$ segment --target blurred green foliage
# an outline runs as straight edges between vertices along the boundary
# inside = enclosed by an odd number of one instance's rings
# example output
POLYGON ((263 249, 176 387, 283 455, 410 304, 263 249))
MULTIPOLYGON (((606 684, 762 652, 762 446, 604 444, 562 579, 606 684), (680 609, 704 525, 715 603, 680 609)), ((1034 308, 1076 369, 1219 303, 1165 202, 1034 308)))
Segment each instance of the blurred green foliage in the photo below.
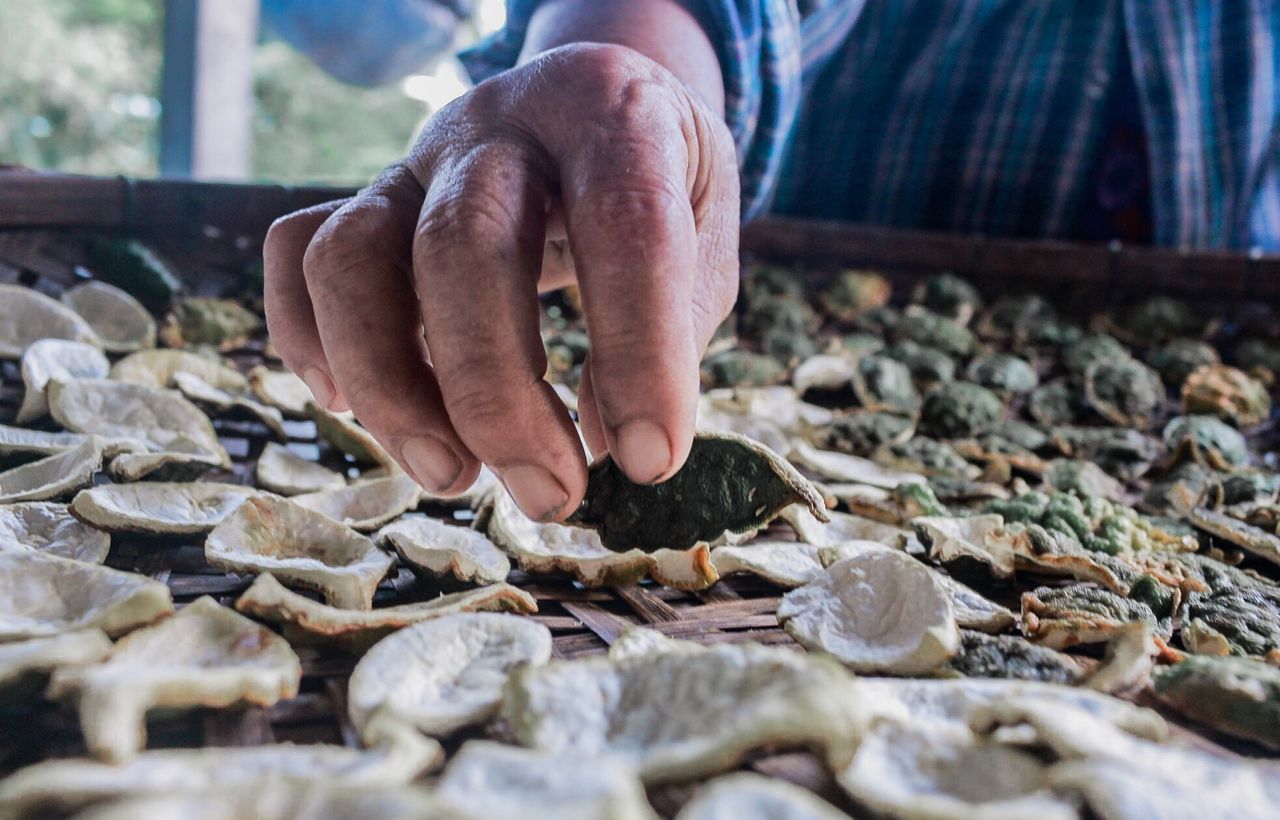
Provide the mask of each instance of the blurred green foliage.
MULTIPOLYGON (((162 58, 163 0, 0 0, 0 163, 79 173, 154 176, 158 167, 159 88, 162 58)), ((402 155, 425 113, 422 103, 406 97, 396 85, 378 89, 354 88, 335 81, 281 42, 266 40, 255 55, 255 109, 252 169, 256 178, 292 182, 362 183, 402 155)))

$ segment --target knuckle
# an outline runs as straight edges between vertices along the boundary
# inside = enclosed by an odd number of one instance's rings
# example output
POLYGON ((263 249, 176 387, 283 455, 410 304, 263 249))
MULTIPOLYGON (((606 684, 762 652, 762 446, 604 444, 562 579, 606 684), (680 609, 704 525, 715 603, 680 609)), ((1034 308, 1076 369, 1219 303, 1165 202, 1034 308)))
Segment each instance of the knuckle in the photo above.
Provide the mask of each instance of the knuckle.
POLYGON ((648 184, 634 184, 627 187, 613 187, 591 194, 587 208, 604 230, 631 230, 648 227, 657 228, 668 221, 669 217, 688 205, 682 192, 677 192, 672 185, 656 181, 648 184))
POLYGON ((441 387, 449 417, 459 429, 487 431, 510 430, 519 405, 512 402, 490 380, 475 377, 474 372, 450 378, 442 379, 441 387))
POLYGON ((499 242, 513 230, 514 216, 500 197, 485 188, 481 187, 440 197, 425 209, 419 221, 415 236, 415 247, 428 258, 457 247, 469 247, 477 244, 492 245, 499 242))

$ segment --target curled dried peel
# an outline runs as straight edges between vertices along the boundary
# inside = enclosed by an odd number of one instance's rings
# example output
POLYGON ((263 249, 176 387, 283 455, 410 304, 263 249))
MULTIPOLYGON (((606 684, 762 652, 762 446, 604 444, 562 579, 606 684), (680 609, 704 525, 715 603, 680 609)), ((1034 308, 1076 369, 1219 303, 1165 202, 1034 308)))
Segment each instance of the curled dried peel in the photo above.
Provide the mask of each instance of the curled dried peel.
POLYGON ((127 292, 104 282, 90 281, 70 289, 62 294, 61 301, 83 317, 100 339, 105 350, 111 353, 127 353, 156 346, 156 324, 149 311, 127 292))
POLYGON ((89 666, 61 668, 53 674, 49 689, 50 698, 74 697, 78 704, 81 726, 89 751, 96 757, 113 761, 128 760, 145 746, 145 714, 152 709, 171 707, 223 707, 245 702, 266 706, 297 693, 302 671, 300 661, 284 639, 205 596, 156 625, 133 632, 117 643, 106 662, 89 666))
POLYGON ((320 513, 299 506, 281 498, 259 496, 245 501, 210 532, 205 544, 205 555, 210 564, 223 570, 254 573, 269 572, 284 580, 319 591, 329 604, 343 608, 369 610, 376 587, 394 562, 368 538, 320 513))
POLYGON ((510 570, 510 561, 505 553, 478 531, 444 523, 424 516, 406 516, 390 523, 379 530, 375 537, 379 543, 390 544, 405 562, 411 566, 437 576, 450 575, 461 581, 477 583, 499 583, 505 580, 510 570))
POLYGON ((791 588, 807 583, 822 573, 823 567, 819 559, 820 547, 800 542, 780 541, 753 541, 744 545, 718 547, 711 552, 711 562, 721 577, 734 573, 744 572, 753 574, 779 586, 791 588))
POLYGON ((283 423, 283 415, 278 409, 259 403, 242 395, 234 395, 210 384, 198 376, 180 371, 173 376, 174 385, 186 398, 205 406, 217 413, 227 413, 250 418, 262 424, 280 441, 287 441, 288 435, 283 423))
POLYGON ((981 742, 966 731, 918 723, 885 721, 874 728, 860 745, 851 765, 837 776, 842 787, 858 801, 887 816, 943 820, 1014 820, 1030 817, 1072 820, 1078 816, 1073 803, 1049 791, 1046 764, 1031 754, 997 742, 981 742))
POLYGON ((865 706, 858 701, 853 678, 835 663, 821 657, 750 644, 715 646, 696 653, 659 652, 620 659, 600 658, 551 662, 544 666, 516 669, 507 684, 501 713, 522 744, 550 752, 607 757, 635 767, 646 784, 688 780, 733 768, 749 751, 767 745, 819 748, 833 766, 845 765, 866 723, 865 706))
POLYGON ((702 786, 691 801, 684 806, 675 820, 742 820, 746 818, 769 818, 773 820, 843 820, 849 817, 806 789, 783 780, 745 772, 740 772, 715 778, 702 786))
POLYGON ((1174 665, 1160 668, 1154 675, 1154 693, 1159 700, 1187 717, 1221 732, 1258 743, 1273 750, 1280 749, 1280 670, 1271 664, 1249 658, 1231 657, 1192 656, 1174 665))
POLYGON ((950 597, 928 567, 900 552, 886 550, 870 551, 832 565, 823 576, 785 595, 776 614, 788 633, 810 649, 826 651, 856 671, 910 675, 928 673, 945 663, 959 648, 959 633, 950 597))
POLYGON ((168 586, 147 577, 34 551, 0 551, 0 642, 50 636, 95 627, 114 637, 161 618, 173 610, 168 586))
POLYGON ((466 743, 452 759, 439 781, 438 793, 454 804, 466 807, 471 816, 496 817, 502 816, 573 820, 656 820, 657 816, 649 806, 642 786, 629 767, 594 757, 575 758, 473 739, 466 743))
POLYGON ((146 482, 135 484, 107 484, 80 491, 71 502, 70 509, 76 518, 106 532, 134 532, 150 534, 189 534, 207 532, 220 523, 244 501, 259 494, 253 487, 212 482, 171 483, 166 482, 146 482))
POLYGON ((0 284, 0 359, 18 359, 31 344, 47 338, 77 341, 100 347, 101 342, 88 323, 71 309, 31 288, 16 285, 0 284))
POLYGON ((179 373, 195 377, 214 388, 235 393, 243 392, 249 386, 246 378, 225 360, 181 350, 162 349, 141 351, 125 357, 113 365, 109 377, 114 380, 160 387, 173 387, 176 383, 175 378, 179 373))
POLYGON ((385 638, 369 650, 354 668, 347 691, 350 717, 366 742, 376 741, 383 721, 409 725, 429 735, 445 736, 461 728, 485 721, 498 709, 509 671, 524 665, 541 665, 551 658, 551 632, 542 624, 517 616, 491 613, 458 613, 416 624, 385 638))
POLYGON ((21 501, 36 501, 58 498, 91 483, 102 461, 101 444, 93 437, 85 437, 79 444, 32 462, 0 472, 0 504, 21 501))
POLYGON ((301 379, 290 371, 277 371, 259 365, 249 371, 248 378, 250 386, 255 396, 264 403, 278 409, 287 416, 298 418, 306 417, 308 413, 307 406, 313 399, 312 394, 301 379))
POLYGON ((14 697, 15 690, 24 688, 23 684, 27 679, 40 676, 63 666, 91 663, 101 660, 111 652, 112 642, 100 629, 93 628, 50 637, 0 644, 0 691, 6 698, 14 697))
POLYGON ((566 574, 588 587, 625 585, 649 576, 668 586, 683 589, 703 589, 714 583, 719 577, 710 560, 708 546, 700 544, 688 550, 661 549, 649 554, 636 549, 621 553, 608 550, 602 545, 596 532, 578 527, 534 521, 525 516, 505 489, 499 489, 491 496, 485 531, 492 541, 512 556, 522 571, 537 574, 566 574))
POLYGON ((738 533, 760 529, 787 506, 800 502, 820 518, 825 518, 823 501, 815 487, 784 460, 760 444, 737 434, 704 434, 696 434, 686 464, 670 478, 658 484, 638 485, 631 482, 608 456, 591 466, 586 495, 580 508, 570 518, 569 523, 598 531, 602 546, 621 553, 636 548, 650 553, 660 549, 685 550, 699 543, 712 543, 726 532, 738 533))
POLYGON ((839 452, 819 449, 804 441, 797 441, 789 456, 794 462, 828 480, 865 484, 886 489, 892 489, 903 483, 926 483, 926 478, 918 473, 890 468, 867 459, 839 452))
POLYGON ((354 818, 378 818, 382 820, 473 820, 473 815, 448 803, 427 789, 413 786, 374 789, 335 787, 325 784, 269 780, 249 789, 142 796, 117 800, 76 815, 79 820, 170 820, 177 818, 208 820, 297 820, 350 820, 354 818))
POLYGON ((294 496, 291 500, 297 505, 323 514, 334 520, 359 531, 367 532, 374 530, 416 506, 421 496, 421 489, 413 478, 402 473, 355 483, 345 486, 294 496))
POLYGON ((444 752, 438 743, 411 731, 368 751, 323 744, 294 745, 289 743, 239 748, 175 749, 143 752, 124 764, 111 764, 85 759, 50 760, 30 766, 0 781, 0 816, 20 818, 58 810, 68 813, 82 807, 128 796, 198 793, 252 792, 283 783, 312 788, 321 781, 329 787, 390 788, 401 786, 444 761, 444 752))
MULTIPOLYGON (((216 460, 223 467, 230 467, 230 458, 220 443, 208 417, 178 393, 149 385, 105 380, 80 379, 70 382, 52 381, 48 389, 50 412, 57 421, 69 430, 138 442, 142 448, 153 454, 171 453, 216 460)), ((116 458, 130 458, 128 454, 116 458)))
POLYGON ((295 643, 336 643, 359 653, 385 636, 403 627, 459 612, 500 611, 528 614, 537 613, 537 602, 526 592, 506 583, 444 595, 431 600, 366 611, 340 609, 317 602, 287 589, 270 574, 263 574, 236 600, 237 611, 283 626, 284 635, 295 643))
POLYGON ((79 378, 101 379, 106 377, 110 365, 103 353, 95 346, 81 342, 56 339, 41 339, 28 347, 22 356, 21 369, 24 388, 23 400, 14 419, 16 424, 27 424, 45 415, 48 411, 46 387, 54 379, 69 380, 79 378))
POLYGON ((396 471, 400 470, 398 465, 366 429, 360 426, 351 413, 333 413, 312 401, 306 405, 308 414, 315 424, 318 436, 359 462, 367 464, 374 464, 396 471))
POLYGON ((306 459, 283 446, 274 442, 267 442, 255 465, 257 484, 268 491, 290 496, 342 487, 346 485, 346 479, 339 473, 313 461, 306 459))
POLYGON ((0 456, 21 455, 36 455, 47 456, 63 452, 85 443, 91 438, 86 435, 73 433, 40 431, 5 425, 0 425, 0 456))
POLYGON ((101 565, 109 552, 110 538, 108 534, 82 523, 72 516, 66 505, 48 502, 22 502, 0 506, 0 550, 7 548, 31 549, 62 557, 101 565))

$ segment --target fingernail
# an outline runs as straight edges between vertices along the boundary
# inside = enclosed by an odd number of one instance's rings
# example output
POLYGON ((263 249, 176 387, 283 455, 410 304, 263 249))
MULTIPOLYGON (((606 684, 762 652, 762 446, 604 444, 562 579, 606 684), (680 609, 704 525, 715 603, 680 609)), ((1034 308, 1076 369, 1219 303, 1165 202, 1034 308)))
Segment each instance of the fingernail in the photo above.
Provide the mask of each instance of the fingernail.
POLYGON ((304 370, 302 378, 318 404, 328 410, 337 392, 332 380, 322 371, 315 367, 304 370))
POLYGON ((502 480, 519 507, 533 520, 545 521, 554 518, 562 509, 568 501, 568 494, 559 482, 545 469, 532 465, 522 465, 505 468, 499 471, 502 480))
POLYGON ((422 436, 408 439, 401 448, 401 455, 416 480, 430 491, 441 492, 450 487, 457 479, 462 469, 461 462, 449 447, 431 436, 422 436))
POLYGON ((651 421, 639 419, 622 424, 615 432, 616 450, 614 456, 629 478, 639 483, 652 483, 662 477, 670 467, 672 456, 668 437, 663 429, 651 421))

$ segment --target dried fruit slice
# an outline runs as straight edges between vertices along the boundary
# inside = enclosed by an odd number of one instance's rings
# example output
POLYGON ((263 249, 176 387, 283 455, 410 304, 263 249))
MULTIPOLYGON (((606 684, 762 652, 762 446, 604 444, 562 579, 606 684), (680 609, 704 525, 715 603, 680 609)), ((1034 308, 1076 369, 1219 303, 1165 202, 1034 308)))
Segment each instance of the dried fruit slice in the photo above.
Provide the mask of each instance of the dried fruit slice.
POLYGON ((90 437, 86 435, 66 432, 49 432, 4 425, 0 425, 0 457, 15 455, 26 455, 33 454, 45 456, 64 452, 88 441, 90 437))
POLYGON ((173 608, 168 586, 144 576, 33 551, 0 551, 0 642, 50 636, 96 627, 115 637, 167 615, 173 608))
POLYGON ((292 820, 297 817, 312 820, 351 820, 355 818, 379 818, 383 820, 473 820, 473 816, 424 788, 416 786, 371 789, 335 787, 325 784, 269 780, 246 790, 236 789, 211 792, 180 793, 163 796, 155 795, 121 799, 76 815, 79 820, 171 820, 176 817, 203 820, 292 820))
POLYGON ((444 751, 437 742, 413 732, 404 732, 393 741, 367 751, 342 746, 318 744, 299 745, 283 744, 238 748, 174 749, 144 752, 122 765, 82 759, 50 760, 27 767, 0 782, 0 805, 14 817, 38 816, 54 812, 68 814, 78 808, 128 796, 195 794, 253 793, 284 784, 313 789, 320 782, 331 788, 346 787, 381 790, 401 786, 444 761, 444 751))
POLYGON ((0 692, 7 698, 21 697, 17 693, 31 690, 27 684, 34 680, 40 680, 59 667, 92 663, 102 660, 111 652, 112 642, 100 629, 87 629, 50 637, 0 644, 0 692))
POLYGON ((84 342, 98 347, 102 343, 86 321, 71 309, 31 288, 16 285, 0 284, 0 359, 19 359, 30 345, 44 338, 61 339, 84 342))
POLYGON ((848 816, 817 796, 809 790, 782 780, 746 772, 740 772, 715 778, 701 787, 690 802, 686 804, 676 816, 676 820, 742 820, 746 818, 770 818, 774 820, 847 820, 848 816))
POLYGON ((610 646, 607 653, 609 658, 617 660, 662 652, 672 652, 690 654, 695 654, 706 651, 707 647, 694 641, 670 637, 653 629, 637 626, 628 626, 610 646))
POLYGON ((62 294, 61 301, 85 319, 100 339, 105 350, 111 353, 127 353, 156 346, 156 324, 149 311, 126 291, 101 281, 89 281, 68 290, 62 294))
POLYGON ((224 467, 230 467, 230 458, 220 443, 208 417, 192 404, 175 392, 153 386, 106 380, 81 379, 70 382, 54 381, 49 384, 48 393, 51 414, 63 426, 73 431, 136 441, 152 453, 172 453, 215 458, 224 467))
POLYGON ((243 702, 266 706, 297 694, 302 672, 299 659, 283 638, 205 596, 156 625, 132 632, 116 644, 106 662, 89 666, 60 668, 52 677, 48 693, 51 698, 74 697, 78 705, 81 728, 91 755, 114 762, 129 759, 145 746, 145 714, 154 708, 223 707, 243 702))
POLYGON ((320 592, 330 604, 341 608, 369 610, 376 587, 393 564, 392 558, 377 548, 370 539, 320 513, 312 511, 281 498, 260 496, 246 500, 210 532, 205 542, 205 555, 210 564, 224 570, 246 573, 271 572, 279 578, 320 592))
POLYGON ((856 515, 832 511, 827 512, 828 522, 819 521, 808 510, 794 506, 783 511, 780 518, 791 526, 800 541, 820 546, 833 546, 849 541, 874 541, 894 549, 921 548, 912 530, 856 515))
POLYGON ((1151 428, 1160 414, 1167 393, 1158 373, 1150 367, 1126 355, 1119 358, 1104 358, 1091 362, 1085 370, 1085 396, 1091 407, 1102 416, 1115 425, 1143 430, 1151 428))
POLYGON ((1280 564, 1280 537, 1267 531, 1221 513, 1198 506, 1187 514, 1188 520, 1197 527, 1217 537, 1243 548, 1251 554, 1269 561, 1274 564, 1280 564))
POLYGON ((1090 673, 1083 683, 1090 688, 1105 693, 1132 692, 1146 686, 1155 663, 1155 657, 1162 651, 1148 623, 1138 621, 1127 624, 1116 631, 1107 645, 1104 659, 1090 673))
POLYGON ((338 488, 346 485, 346 479, 337 472, 297 454, 276 442, 267 442, 256 463, 256 477, 258 485, 267 490, 284 495, 294 495, 338 488))
POLYGON ((961 646, 958 654, 945 666, 946 673, 975 678, 994 678, 1035 681, 1071 685, 1081 680, 1083 668, 1070 656, 1045 647, 1036 645, 1019 636, 1007 635, 988 635, 977 632, 966 631, 961 633, 961 646))
POLYGON ((606 759, 557 755, 487 741, 474 740, 466 742, 452 759, 439 781, 438 794, 455 805, 465 807, 469 817, 523 817, 572 820, 656 820, 657 816, 649 806, 642 786, 631 769, 606 759))
POLYGON ((85 525, 72 516, 66 505, 47 502, 23 502, 0 506, 0 550, 10 547, 35 550, 62 557, 98 564, 104 561, 111 547, 109 534, 85 525))
POLYGON ((800 542, 782 541, 753 541, 744 545, 719 547, 711 551, 711 563, 721 577, 735 573, 750 573, 778 586, 792 588, 806 584, 823 573, 823 567, 818 556, 821 547, 800 542))
POLYGON ((1153 676, 1154 692, 1159 699, 1185 716, 1217 731, 1261 744, 1273 750, 1280 750, 1280 670, 1271 664, 1247 658, 1229 657, 1192 656, 1179 663, 1158 669, 1153 676))
POLYGON ((160 331, 161 340, 169 347, 180 348, 193 345, 210 346, 222 350, 229 350, 244 345, 251 335, 261 328, 262 320, 235 300, 205 297, 190 297, 180 300, 165 318, 160 331))
POLYGON ((1004 524, 1002 515, 986 514, 964 517, 928 516, 917 518, 912 522, 922 542, 929 546, 929 559, 946 564, 964 559, 975 560, 987 566, 995 578, 1012 578, 1016 564, 1016 557, 1012 549, 1006 544, 990 542, 988 536, 1002 529, 1004 524))
MULTIPOLYGON (((936 580, 951 599, 955 614, 957 625, 962 629, 994 634, 1006 631, 1017 623, 1017 616, 1007 608, 989 600, 968 586, 939 571, 930 569, 936 580)), ((853 540, 819 548, 818 558, 823 567, 829 567, 843 560, 877 550, 892 549, 876 542, 853 540)))
POLYGON ((783 597, 776 614, 787 632, 808 648, 829 652, 857 672, 909 675, 932 672, 955 654, 959 646, 959 632, 951 599, 929 568, 902 553, 887 550, 869 552, 831 565, 825 575, 783 597))
POLYGON ((391 545, 405 562, 414 568, 436 576, 450 575, 460 581, 481 584, 502 583, 510 571, 510 562, 506 554, 480 532, 423 516, 405 516, 380 529, 374 538, 380 545, 391 545))
POLYGON ((1049 790, 1046 764, 1032 754, 995 742, 982 742, 962 728, 936 726, 919 723, 885 721, 876 726, 861 743, 851 765, 837 776, 840 784, 853 798, 890 818, 954 818, 958 820, 1012 820, 1029 817, 1073 820, 1078 816, 1074 804, 1049 790))
POLYGON ((846 765, 868 719, 867 706, 858 698, 854 678, 831 659, 751 644, 714 646, 697 653, 662 652, 620 659, 592 658, 521 668, 512 673, 506 688, 501 713, 521 743, 553 753, 603 757, 635 767, 646 784, 690 780, 733 768, 749 751, 767 745, 819 748, 831 766, 846 765))
POLYGON ((237 393, 245 391, 249 385, 246 378, 225 360, 218 357, 202 355, 186 351, 162 349, 141 351, 125 357, 113 365, 110 372, 110 379, 158 387, 174 387, 177 374, 185 374, 195 377, 217 389, 237 393))
POLYGON ((1158 713, 1088 689, 1034 681, 972 678, 945 680, 926 680, 883 678, 859 678, 857 695, 882 718, 897 722, 918 721, 940 729, 967 727, 972 716, 991 706, 1012 701, 1038 705, 1047 710, 1080 715, 1097 722, 1109 724, 1136 736, 1162 742, 1169 734, 1168 726, 1158 713))
POLYGON ((351 485, 294 496, 291 500, 297 505, 323 514, 332 519, 362 532, 372 531, 396 518, 417 505, 421 495, 421 488, 411 476, 400 473, 386 477, 356 482, 351 485))
POLYGON ((609 550, 602 545, 596 532, 573 526, 536 522, 525 516, 505 489, 493 493, 487 516, 486 533, 493 542, 508 552, 523 571, 535 574, 566 574, 588 587, 617 586, 636 582, 648 575, 663 584, 682 589, 704 589, 717 581, 719 576, 710 561, 708 546, 700 544, 688 550, 660 550, 647 554, 637 549, 622 553, 609 550))
POLYGON ((498 710, 509 673, 517 667, 541 665, 550 659, 552 647, 550 630, 535 621, 512 615, 489 613, 459 613, 416 624, 392 634, 372 647, 354 668, 347 691, 350 717, 366 743, 376 741, 383 721, 408 725, 431 736, 446 736, 464 727, 484 722, 498 710))
POLYGON ((311 401, 307 405, 307 413, 316 425, 317 435, 339 450, 361 463, 378 465, 394 471, 401 470, 396 463, 367 430, 360 426, 351 413, 333 413, 311 401))
POLYGON ((1146 603, 1088 584, 1073 584, 1063 587, 1041 587, 1022 595, 1023 622, 1022 629, 1026 636, 1039 644, 1056 649, 1064 649, 1081 644, 1107 642, 1126 624, 1136 621, 1147 623, 1157 635, 1167 638, 1172 630, 1170 620, 1158 618, 1146 603))
POLYGON ((828 450, 821 450, 804 441, 797 440, 789 456, 798 465, 826 479, 843 482, 850 482, 891 489, 906 483, 927 483, 926 477, 918 473, 889 468, 868 459, 828 450))
POLYGON ((1262 421, 1270 414, 1271 404, 1270 395, 1265 385, 1236 368, 1220 365, 1206 365, 1198 368, 1189 375, 1183 385, 1182 394, 1182 407, 1185 414, 1206 414, 1213 415, 1237 427, 1247 427, 1262 421))
POLYGON ((856 366, 855 361, 849 356, 824 353, 809 357, 795 367, 791 377, 792 386, 799 395, 803 395, 810 389, 837 390, 850 385, 856 366))
POLYGON ((27 424, 45 415, 48 411, 46 388, 49 382, 54 379, 69 380, 79 378, 101 379, 106 377, 110 365, 103 353, 95 346, 81 342, 56 339, 42 339, 30 345, 22 355, 21 370, 25 389, 22 402, 14 419, 16 424, 27 424))
POLYGON ((637 548, 649 553, 661 549, 685 550, 699 543, 712 543, 724 534, 759 530, 790 504, 803 503, 816 517, 825 518, 823 501, 815 487, 782 458, 758 443, 737 434, 696 434, 686 464, 669 479, 654 485, 634 485, 609 456, 591 466, 586 494, 580 508, 568 519, 573 524, 598 531, 603 546, 620 553, 637 548))
POLYGON ((317 643, 334 642, 360 653, 387 635, 403 627, 461 612, 497 611, 530 614, 537 612, 537 602, 527 592, 505 583, 444 595, 431 600, 366 611, 340 609, 323 604, 287 589, 270 574, 263 574, 236 600, 237 611, 283 626, 284 635, 293 643, 317 643))
POLYGON ((276 371, 260 365, 250 370, 248 376, 250 386, 254 394, 264 403, 278 409, 288 417, 301 418, 308 416, 307 404, 314 400, 310 390, 300 378, 290 371, 276 371))
POLYGON ((171 483, 161 482, 145 482, 136 484, 107 484, 80 491, 72 501, 70 509, 76 518, 106 532, 135 532, 149 534, 189 534, 207 532, 220 523, 244 501, 258 494, 254 487, 212 482, 171 483))
POLYGON ((288 437, 283 421, 283 416, 278 409, 261 404, 244 396, 234 395, 210 384, 198 376, 188 373, 180 372, 174 374, 173 381, 176 388, 188 399, 210 408, 214 411, 250 418, 262 424, 280 441, 286 441, 288 437))
POLYGON ((78 445, 0 473, 0 503, 46 500, 62 496, 89 484, 101 464, 102 454, 100 443, 94 437, 86 437, 78 445))
POLYGON ((140 452, 120 454, 111 460, 108 469, 113 480, 124 483, 140 481, 144 479, 155 481, 188 482, 195 481, 213 469, 227 469, 226 463, 220 455, 214 454, 174 452, 140 452))
POLYGON ((1183 644, 1194 654, 1220 655, 1245 655, 1261 657, 1271 662, 1280 663, 1280 590, 1268 583, 1218 589, 1209 594, 1191 593, 1181 611, 1182 629, 1180 634, 1183 644))

